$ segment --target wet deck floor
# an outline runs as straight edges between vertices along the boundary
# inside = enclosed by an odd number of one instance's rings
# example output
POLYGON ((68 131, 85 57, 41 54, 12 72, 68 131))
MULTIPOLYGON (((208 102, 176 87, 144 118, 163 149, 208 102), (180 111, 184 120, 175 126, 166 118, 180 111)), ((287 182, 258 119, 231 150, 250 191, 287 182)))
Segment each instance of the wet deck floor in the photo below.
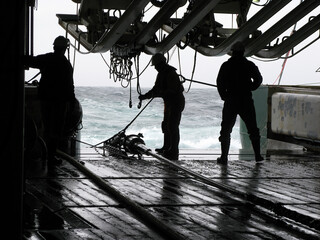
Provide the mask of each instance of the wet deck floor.
MULTIPOLYGON (((174 232, 183 239, 197 240, 208 239, 320 239, 320 155, 299 151, 274 151, 267 154, 265 163, 256 165, 251 156, 233 154, 227 166, 218 165, 216 161, 217 156, 208 150, 195 153, 182 150, 178 163, 185 167, 211 179, 219 184, 223 184, 245 195, 247 199, 219 188, 205 184, 173 168, 150 157, 146 157, 142 160, 122 159, 102 156, 90 148, 83 148, 78 158, 84 162, 84 166, 102 178, 123 195, 131 199, 174 232), (269 204, 273 205, 272 209, 264 208, 269 204)), ((120 203, 110 194, 103 190, 79 170, 65 160, 61 166, 48 169, 40 161, 28 162, 26 185, 25 206, 25 239, 35 240, 42 239, 64 239, 68 240, 91 239, 170 239, 139 217, 129 208, 120 203)))

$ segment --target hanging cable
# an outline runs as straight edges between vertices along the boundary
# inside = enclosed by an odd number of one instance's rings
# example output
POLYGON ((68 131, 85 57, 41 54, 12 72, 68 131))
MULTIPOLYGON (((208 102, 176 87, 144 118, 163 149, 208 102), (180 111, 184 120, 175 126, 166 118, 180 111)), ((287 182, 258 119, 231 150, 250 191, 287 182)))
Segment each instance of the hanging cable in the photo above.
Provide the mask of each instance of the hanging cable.
MULTIPOLYGON (((281 70, 278 76, 274 82, 273 85, 278 81, 278 85, 280 85, 280 82, 284 71, 285 65, 286 67, 287 58, 285 58, 282 65, 281 70)), ((291 50, 288 52, 287 51, 286 57, 290 54, 291 50)))
POLYGON ((129 81, 130 90, 128 91, 130 92, 129 95, 129 108, 132 108, 132 88, 131 81, 129 81))
MULTIPOLYGON (((178 57, 179 73, 179 77, 180 75, 183 79, 183 81, 181 82, 190 81, 188 89, 186 92, 187 94, 190 91, 193 80, 194 75, 196 66, 197 56, 197 52, 195 49, 194 60, 193 66, 192 70, 191 79, 187 79, 182 76, 181 58, 180 53, 180 49, 181 48, 177 47, 178 51, 178 57)), ((201 82, 195 81, 199 83, 201 82)))
MULTIPOLYGON (((137 92, 139 95, 140 97, 141 93, 140 80, 139 65, 140 61, 139 60, 139 56, 141 55, 137 55, 134 59, 135 66, 136 70, 137 86, 137 92)), ((138 107, 139 110, 141 108, 142 100, 140 100, 137 107, 138 107)))
MULTIPOLYGON (((121 81, 121 86, 125 88, 129 86, 130 86, 130 101, 129 105, 131 109, 132 105, 132 100, 131 96, 132 88, 132 80, 137 79, 137 85, 136 90, 139 95, 143 94, 142 93, 140 83, 140 77, 145 71, 149 66, 151 62, 151 59, 141 72, 140 71, 140 54, 137 54, 134 58, 134 64, 136 71, 136 75, 134 78, 131 69, 132 61, 125 60, 119 57, 118 59, 111 59, 111 61, 110 66, 104 56, 100 53, 100 55, 105 63, 109 69, 110 78, 114 77, 113 78, 115 82, 117 81, 121 81), (111 65, 117 65, 112 68, 111 65), (124 83, 125 82, 128 84, 124 85, 124 83), (126 65, 129 64, 129 66, 126 65)), ((137 107, 140 109, 141 107, 141 101, 140 101, 137 107)))
POLYGON ((104 62, 107 66, 110 70, 110 66, 104 57, 102 53, 100 53, 100 55, 102 58, 104 62))
POLYGON ((170 56, 169 57, 169 61, 167 62, 170 62, 177 48, 176 44, 173 48, 173 49, 170 56))
MULTIPOLYGON (((142 75, 149 66, 151 63, 151 58, 148 63, 145 67, 141 72, 139 75, 140 77, 142 75)), ((132 80, 137 79, 137 77, 133 77, 132 80)))
POLYGON ((178 47, 178 60, 179 70, 180 76, 182 74, 181 61, 180 53, 180 49, 178 47))
POLYGON ((194 62, 192 72, 189 86, 187 92, 186 90, 187 94, 189 92, 191 88, 192 82, 194 82, 193 79, 196 67, 197 55, 197 50, 195 50, 194 58, 194 62))
MULTIPOLYGON (((283 74, 288 58, 288 57, 292 50, 293 53, 293 49, 292 49, 288 51, 286 55, 285 60, 283 62, 282 67, 280 73, 273 84, 275 84, 278 79, 278 84, 279 86, 283 75, 283 74)), ((297 23, 295 23, 291 33, 290 35, 292 35, 296 30, 297 23)))
MULTIPOLYGON (((76 49, 74 48, 73 60, 73 64, 72 65, 73 69, 75 68, 76 56, 76 49)), ((76 14, 78 14, 79 10, 79 3, 77 3, 76 6, 76 14)), ((77 31, 79 30, 78 25, 76 25, 76 31, 77 31)), ((74 42, 74 44, 75 46, 77 41, 75 37, 74 42)), ((70 49, 70 46, 69 47, 70 49)))
POLYGON ((110 65, 109 72, 111 77, 112 75, 114 82, 120 81, 121 82, 121 86, 125 88, 129 86, 129 83, 132 79, 133 73, 131 69, 133 63, 132 62, 130 57, 123 57, 117 56, 111 53, 110 56, 110 65))

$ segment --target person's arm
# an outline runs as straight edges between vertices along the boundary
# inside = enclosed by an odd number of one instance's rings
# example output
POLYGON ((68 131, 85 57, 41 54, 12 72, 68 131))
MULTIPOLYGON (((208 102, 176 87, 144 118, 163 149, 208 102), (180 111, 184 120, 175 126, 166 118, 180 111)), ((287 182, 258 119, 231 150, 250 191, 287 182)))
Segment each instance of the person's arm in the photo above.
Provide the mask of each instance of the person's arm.
POLYGON ((223 64, 220 69, 218 74, 216 82, 217 84, 217 89, 221 99, 224 101, 225 100, 227 96, 227 92, 225 80, 225 65, 223 64))
POLYGON ((44 65, 46 61, 46 55, 41 55, 37 56, 25 56, 24 58, 24 62, 25 66, 33 68, 37 68, 39 69, 43 68, 44 65))
POLYGON ((159 91, 160 87, 159 84, 160 84, 158 80, 156 80, 155 84, 152 89, 147 92, 148 93, 142 94, 139 96, 139 100, 151 99, 152 98, 156 97, 160 97, 159 91))
POLYGON ((252 63, 251 70, 251 77, 253 81, 252 80, 251 91, 257 90, 256 89, 261 85, 263 78, 257 66, 252 63))

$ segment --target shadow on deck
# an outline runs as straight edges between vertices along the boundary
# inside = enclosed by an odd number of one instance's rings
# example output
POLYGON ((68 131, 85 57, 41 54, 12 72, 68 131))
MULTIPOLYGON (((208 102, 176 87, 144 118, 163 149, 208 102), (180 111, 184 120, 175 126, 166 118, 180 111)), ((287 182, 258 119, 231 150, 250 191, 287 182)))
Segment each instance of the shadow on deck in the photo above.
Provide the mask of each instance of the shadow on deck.
MULTIPOLYGON (((233 153, 227 166, 218 165, 216 161, 217 155, 210 151, 181 151, 179 164, 241 193, 237 195, 203 183, 150 157, 146 157, 142 160, 120 159, 111 156, 103 157, 90 148, 82 148, 77 158, 83 162, 85 167, 99 176, 123 195, 131 199, 169 227, 184 239, 319 239, 320 225, 320 155, 301 151, 269 151, 264 164, 256 165, 251 155, 233 153), (262 205, 270 203, 279 208, 267 209, 262 205)), ((85 175, 65 160, 59 167, 48 168, 41 160, 27 162, 25 189, 25 239, 35 240, 42 239, 166 239, 163 235, 140 219, 129 209, 99 187, 85 175)))

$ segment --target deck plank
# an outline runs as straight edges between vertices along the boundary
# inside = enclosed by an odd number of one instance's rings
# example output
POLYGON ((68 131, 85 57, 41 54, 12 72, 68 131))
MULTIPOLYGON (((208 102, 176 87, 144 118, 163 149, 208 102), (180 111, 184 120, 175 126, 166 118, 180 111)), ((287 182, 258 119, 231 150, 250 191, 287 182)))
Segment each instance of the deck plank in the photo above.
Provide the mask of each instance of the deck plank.
MULTIPOLYGON (((313 227, 307 235, 297 233, 280 224, 267 220, 255 211, 255 207, 239 196, 206 184, 148 156, 141 160, 125 159, 99 155, 93 148, 84 148, 77 157, 86 167, 99 176, 125 196, 133 200, 160 220, 166 223, 186 239, 309 239, 317 239, 313 232, 313 227)), ((164 239, 157 233, 148 227, 107 193, 101 189, 84 174, 64 160, 63 165, 50 169, 40 167, 27 171, 26 186, 27 197, 25 201, 26 216, 25 231, 31 237, 25 239, 39 239, 43 237, 59 239, 164 239), (46 220, 46 216, 53 220, 38 224, 35 219, 40 217, 46 220)), ((177 163, 215 181, 229 186, 245 194, 251 194, 260 198, 279 204, 287 210, 316 221, 320 221, 320 157, 316 154, 301 152, 270 154, 264 164, 256 165, 250 156, 233 154, 227 166, 217 165, 216 160, 217 154, 207 150, 197 154, 189 150, 181 153, 181 159, 177 163)))

